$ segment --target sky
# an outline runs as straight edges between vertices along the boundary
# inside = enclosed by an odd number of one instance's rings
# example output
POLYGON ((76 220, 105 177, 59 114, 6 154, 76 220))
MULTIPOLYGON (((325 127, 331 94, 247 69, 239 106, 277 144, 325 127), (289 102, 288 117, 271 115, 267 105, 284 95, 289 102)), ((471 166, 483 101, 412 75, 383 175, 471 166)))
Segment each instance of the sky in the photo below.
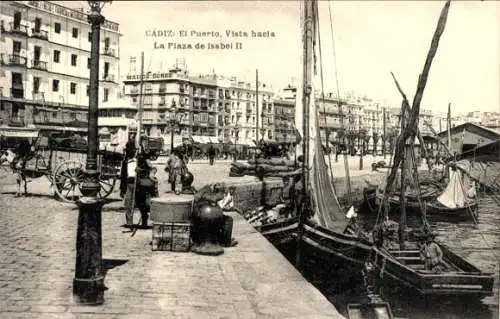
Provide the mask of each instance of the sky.
MULTIPOLYGON (((120 24, 120 31, 123 35, 120 41, 120 72, 123 77, 129 70, 129 58, 136 55, 139 67, 141 50, 145 55, 145 70, 153 72, 166 71, 174 65, 177 58, 184 58, 191 75, 214 73, 241 78, 246 81, 255 81, 255 69, 259 70, 259 80, 278 90, 297 80, 301 65, 302 37, 300 26, 302 4, 298 1, 114 1, 101 11, 107 19, 120 24), (233 49, 168 49, 168 42, 186 44, 233 44, 233 49), (248 37, 226 37, 226 30, 247 32, 248 37), (252 37, 251 30, 258 32, 274 32, 274 37, 252 37), (221 37, 203 37, 193 33, 218 31, 221 37), (152 31, 172 32, 173 36, 151 36, 152 31), (154 48, 154 42, 165 45, 166 49, 154 48), (186 37, 180 37, 180 30, 188 31, 186 37), (236 42, 241 42, 242 49, 236 49, 236 42)), ((444 1, 319 1, 319 16, 322 64, 318 62, 318 69, 323 71, 323 86, 327 92, 338 92, 343 96, 350 92, 370 97, 388 106, 399 107, 401 99, 389 72, 394 73, 411 102, 444 1)), ((431 69, 421 106, 434 112, 445 111, 449 102, 452 106, 452 115, 476 110, 500 112, 500 1, 452 1, 447 24, 431 69)), ((87 1, 54 1, 69 7, 88 7, 87 1)))

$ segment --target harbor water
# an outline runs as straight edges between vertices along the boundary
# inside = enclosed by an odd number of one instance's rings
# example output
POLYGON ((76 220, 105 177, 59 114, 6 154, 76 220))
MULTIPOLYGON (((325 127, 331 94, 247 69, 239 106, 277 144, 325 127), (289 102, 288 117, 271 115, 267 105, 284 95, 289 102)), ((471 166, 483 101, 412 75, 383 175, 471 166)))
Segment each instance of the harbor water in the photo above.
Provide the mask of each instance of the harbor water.
MULTIPOLYGON (((480 209, 478 223, 455 223, 441 222, 431 224, 437 235, 436 240, 450 248, 455 253, 464 258, 481 270, 495 275, 495 286, 494 296, 486 297, 481 300, 443 298, 437 299, 423 298, 410 291, 404 290, 397 287, 382 290, 383 299, 390 303, 395 318, 424 319, 486 319, 499 318, 498 309, 499 262, 500 258, 500 216, 499 212, 500 204, 494 197, 487 195, 480 199, 480 209)), ((336 307, 347 318, 347 304, 352 303, 358 303, 365 296, 364 291, 361 272, 352 272, 352 265, 335 261, 328 261, 317 258, 312 251, 303 251, 304 264, 301 270, 305 278, 317 287, 336 307)), ((295 245, 293 242, 277 247, 291 262, 295 262, 295 245)), ((371 223, 370 218, 360 216, 361 222, 371 223)), ((409 224, 417 221, 408 220, 409 224)))

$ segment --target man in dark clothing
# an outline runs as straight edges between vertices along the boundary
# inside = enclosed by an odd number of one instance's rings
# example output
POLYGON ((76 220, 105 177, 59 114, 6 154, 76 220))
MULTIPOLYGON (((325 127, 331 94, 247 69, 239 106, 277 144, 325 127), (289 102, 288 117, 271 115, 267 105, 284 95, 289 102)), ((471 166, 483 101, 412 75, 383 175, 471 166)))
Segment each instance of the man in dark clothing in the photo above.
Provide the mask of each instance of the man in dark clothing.
POLYGON ((14 152, 16 155, 13 161, 12 162, 12 168, 16 168, 17 163, 20 162, 21 164, 21 169, 24 170, 25 168, 26 162, 31 152, 31 146, 28 140, 26 139, 21 139, 16 148, 14 152))
POLYGON ((150 202, 155 193, 155 177, 151 175, 156 171, 153 167, 147 151, 142 145, 141 150, 136 159, 132 158, 128 160, 127 171, 127 187, 124 202, 126 217, 126 225, 131 228, 133 224, 133 217, 134 207, 136 207, 140 210, 141 216, 141 224, 144 228, 147 226, 151 202, 150 202), (131 200, 135 197, 135 201, 131 200))
POLYGON ((122 199, 124 197, 127 190, 127 166, 128 160, 129 160, 134 157, 136 152, 135 141, 135 134, 131 134, 125 146, 124 153, 124 158, 122 162, 120 174, 120 195, 122 199))
POLYGON ((209 144, 208 153, 209 161, 210 165, 212 165, 214 164, 214 160, 216 155, 216 151, 215 148, 212 143, 209 144))

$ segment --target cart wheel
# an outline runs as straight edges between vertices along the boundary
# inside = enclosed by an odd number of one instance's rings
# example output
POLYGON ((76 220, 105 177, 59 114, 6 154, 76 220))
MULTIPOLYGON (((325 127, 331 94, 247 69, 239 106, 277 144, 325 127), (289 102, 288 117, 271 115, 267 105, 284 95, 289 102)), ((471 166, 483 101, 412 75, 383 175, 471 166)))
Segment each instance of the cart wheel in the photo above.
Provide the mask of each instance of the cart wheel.
POLYGON ((84 164, 78 161, 68 161, 60 164, 54 171, 53 175, 54 189, 59 199, 66 202, 76 202, 82 195, 80 188, 84 176, 83 172, 84 164))
POLYGON ((117 169, 113 167, 105 165, 101 166, 101 171, 99 179, 100 188, 99 192, 99 196, 102 200, 103 199, 107 197, 113 192, 116 182, 117 174, 117 169))

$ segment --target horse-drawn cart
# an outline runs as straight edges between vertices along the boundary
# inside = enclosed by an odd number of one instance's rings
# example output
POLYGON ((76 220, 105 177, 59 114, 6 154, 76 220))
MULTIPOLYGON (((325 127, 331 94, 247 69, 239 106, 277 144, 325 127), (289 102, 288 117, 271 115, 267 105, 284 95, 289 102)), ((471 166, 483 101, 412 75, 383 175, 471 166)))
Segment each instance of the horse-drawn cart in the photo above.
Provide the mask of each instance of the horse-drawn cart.
MULTIPOLYGON (((22 181, 24 184, 24 191, 27 195, 26 178, 35 178, 46 176, 53 186, 55 194, 60 200, 67 202, 74 202, 82 196, 81 189, 83 181, 87 147, 85 139, 74 136, 49 135, 48 137, 41 135, 39 131, 33 129, 7 128, 0 128, 0 136, 3 140, 16 139, 18 144, 29 142, 29 150, 16 161, 16 148, 9 148, 3 151, 2 160, 10 163, 14 173, 18 175, 19 195, 22 181)), ((98 195, 102 198, 106 198, 113 192, 116 182, 120 175, 122 154, 118 152, 105 150, 98 150, 98 167, 100 172, 99 181, 101 187, 98 195)))

